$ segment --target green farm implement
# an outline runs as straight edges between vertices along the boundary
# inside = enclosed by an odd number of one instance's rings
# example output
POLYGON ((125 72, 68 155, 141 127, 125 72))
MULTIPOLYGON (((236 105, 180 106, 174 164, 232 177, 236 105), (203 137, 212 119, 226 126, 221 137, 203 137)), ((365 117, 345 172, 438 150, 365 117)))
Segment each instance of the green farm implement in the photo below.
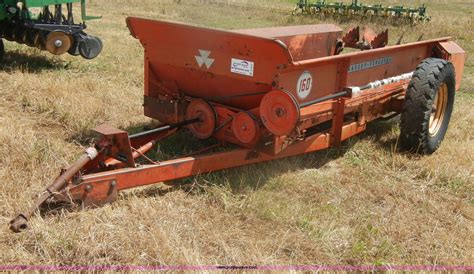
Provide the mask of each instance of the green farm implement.
POLYGON ((313 1, 309 0, 298 0, 298 2, 295 11, 307 14, 316 14, 324 16, 328 16, 344 18, 358 17, 367 18, 379 18, 393 20, 396 22, 409 22, 413 23, 427 21, 431 20, 427 13, 427 9, 425 5, 422 5, 418 7, 408 7, 400 5, 396 6, 386 6, 379 4, 370 5, 361 3, 357 0, 353 0, 350 4, 342 2, 334 2, 330 3, 324 0, 313 1))
POLYGON ((3 57, 4 51, 3 39, 23 44, 43 50, 45 50, 55 55, 60 55, 66 52, 74 56, 80 55, 86 59, 93 59, 102 51, 102 43, 100 39, 85 33, 86 25, 84 21, 101 18, 86 15, 86 0, 0 0, 0 59, 3 57), (77 5, 81 7, 81 22, 76 24, 73 12, 73 5, 77 5))

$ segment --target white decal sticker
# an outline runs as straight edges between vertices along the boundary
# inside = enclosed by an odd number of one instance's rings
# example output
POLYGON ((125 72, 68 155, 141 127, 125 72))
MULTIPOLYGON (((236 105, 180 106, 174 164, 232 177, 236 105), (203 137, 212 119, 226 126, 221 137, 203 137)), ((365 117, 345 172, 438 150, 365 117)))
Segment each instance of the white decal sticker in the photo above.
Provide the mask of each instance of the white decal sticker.
POLYGON ((208 70, 212 65, 214 62, 216 60, 208 57, 211 55, 211 51, 208 51, 199 49, 199 52, 200 56, 195 56, 197 62, 200 68, 201 67, 204 65, 205 65, 208 70))
POLYGON ((254 62, 244 60, 236 59, 232 58, 231 65, 231 72, 248 76, 252 76, 253 78, 254 72, 254 62))
POLYGON ((310 72, 306 71, 305 70, 299 78, 299 79, 297 83, 297 94, 300 99, 304 99, 310 94, 312 86, 312 82, 313 82, 310 72))

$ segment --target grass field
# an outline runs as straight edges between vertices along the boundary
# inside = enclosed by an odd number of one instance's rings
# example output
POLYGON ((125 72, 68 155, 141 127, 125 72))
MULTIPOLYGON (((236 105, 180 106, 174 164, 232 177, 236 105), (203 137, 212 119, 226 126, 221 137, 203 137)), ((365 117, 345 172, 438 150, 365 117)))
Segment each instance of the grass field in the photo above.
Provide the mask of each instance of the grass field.
MULTIPOLYGON (((344 143, 342 147, 302 156, 205 175, 182 181, 184 186, 165 192, 159 185, 123 192, 115 203, 96 209, 84 211, 62 209, 31 219, 31 230, 20 234, 11 234, 7 224, 14 214, 32 204, 33 200, 67 163, 74 161, 92 139, 90 129, 102 123, 128 130, 137 130, 151 121, 142 115, 143 85, 143 50, 139 42, 131 37, 124 23, 128 15, 185 22, 197 25, 227 29, 320 23, 320 18, 291 17, 292 1, 259 1, 259 6, 272 8, 245 8, 201 1, 115 0, 92 0, 90 13, 104 15, 102 20, 90 22, 89 32, 102 38, 105 46, 102 56, 92 61, 66 56, 55 57, 43 52, 6 42, 7 55, 0 67, 0 216, 0 264, 47 264, 70 265, 101 264, 179 265, 246 264, 327 264, 372 265, 441 264, 474 265, 474 142, 474 34, 473 23, 474 3, 470 1, 427 1, 433 21, 426 25, 396 27, 378 22, 365 24, 377 31, 389 27, 392 44, 405 31, 404 42, 415 41, 422 33, 425 39, 451 35, 468 53, 462 87, 456 96, 455 110, 445 141, 436 153, 427 157, 397 152, 398 120, 370 124, 367 132, 344 143)), ((181 134, 162 149, 171 154, 189 149, 179 142, 189 140, 189 135, 181 134)), ((341 22, 342 27, 354 26, 358 22, 341 22)), ((256 1, 229 1, 238 4, 250 4, 256 1)), ((385 3, 403 2, 380 0, 385 3)), ((409 1, 418 5, 422 1, 409 1)))

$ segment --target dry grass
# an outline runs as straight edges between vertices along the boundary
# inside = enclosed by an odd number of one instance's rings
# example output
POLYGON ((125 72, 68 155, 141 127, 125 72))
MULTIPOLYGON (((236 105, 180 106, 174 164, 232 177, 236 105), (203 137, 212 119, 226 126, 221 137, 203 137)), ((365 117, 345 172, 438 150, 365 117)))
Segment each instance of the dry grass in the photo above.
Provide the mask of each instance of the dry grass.
MULTIPOLYGON (((132 131, 149 122, 142 114, 142 48, 129 34, 123 21, 128 15, 175 20, 206 26, 226 28, 240 28, 320 22, 316 19, 290 16, 275 11, 230 7, 216 4, 205 6, 206 1, 120 1, 93 1, 91 13, 104 15, 103 20, 90 22, 90 32, 103 38, 106 50, 93 62, 67 56, 56 57, 34 50, 8 43, 6 60, 0 72, 0 163, 0 264, 140 264, 144 265, 177 264, 185 265, 234 264, 473 264, 474 244, 474 116, 472 87, 474 83, 474 38, 472 17, 474 8, 472 1, 429 1, 432 23, 415 27, 395 28, 389 25, 393 42, 405 30, 405 42, 415 40, 422 32, 425 38, 452 35, 468 52, 463 88, 457 95, 455 111, 446 139, 438 152, 428 158, 394 152, 398 132, 397 121, 376 122, 361 136, 344 143, 343 147, 279 161, 215 173, 182 181, 193 185, 165 193, 157 186, 122 192, 118 201, 102 208, 85 211, 60 211, 33 218, 31 230, 21 234, 10 234, 7 224, 14 213, 32 203, 32 198, 48 184, 60 168, 77 157, 91 138, 89 129, 103 122, 132 131)), ((188 137, 179 136, 166 147, 170 154, 184 149, 178 142, 188 137)), ((268 5, 292 8, 291 1, 267 1, 268 5)), ((372 28, 381 29, 386 26, 369 24, 372 28)), ((355 23, 342 23, 346 27, 355 23)))

